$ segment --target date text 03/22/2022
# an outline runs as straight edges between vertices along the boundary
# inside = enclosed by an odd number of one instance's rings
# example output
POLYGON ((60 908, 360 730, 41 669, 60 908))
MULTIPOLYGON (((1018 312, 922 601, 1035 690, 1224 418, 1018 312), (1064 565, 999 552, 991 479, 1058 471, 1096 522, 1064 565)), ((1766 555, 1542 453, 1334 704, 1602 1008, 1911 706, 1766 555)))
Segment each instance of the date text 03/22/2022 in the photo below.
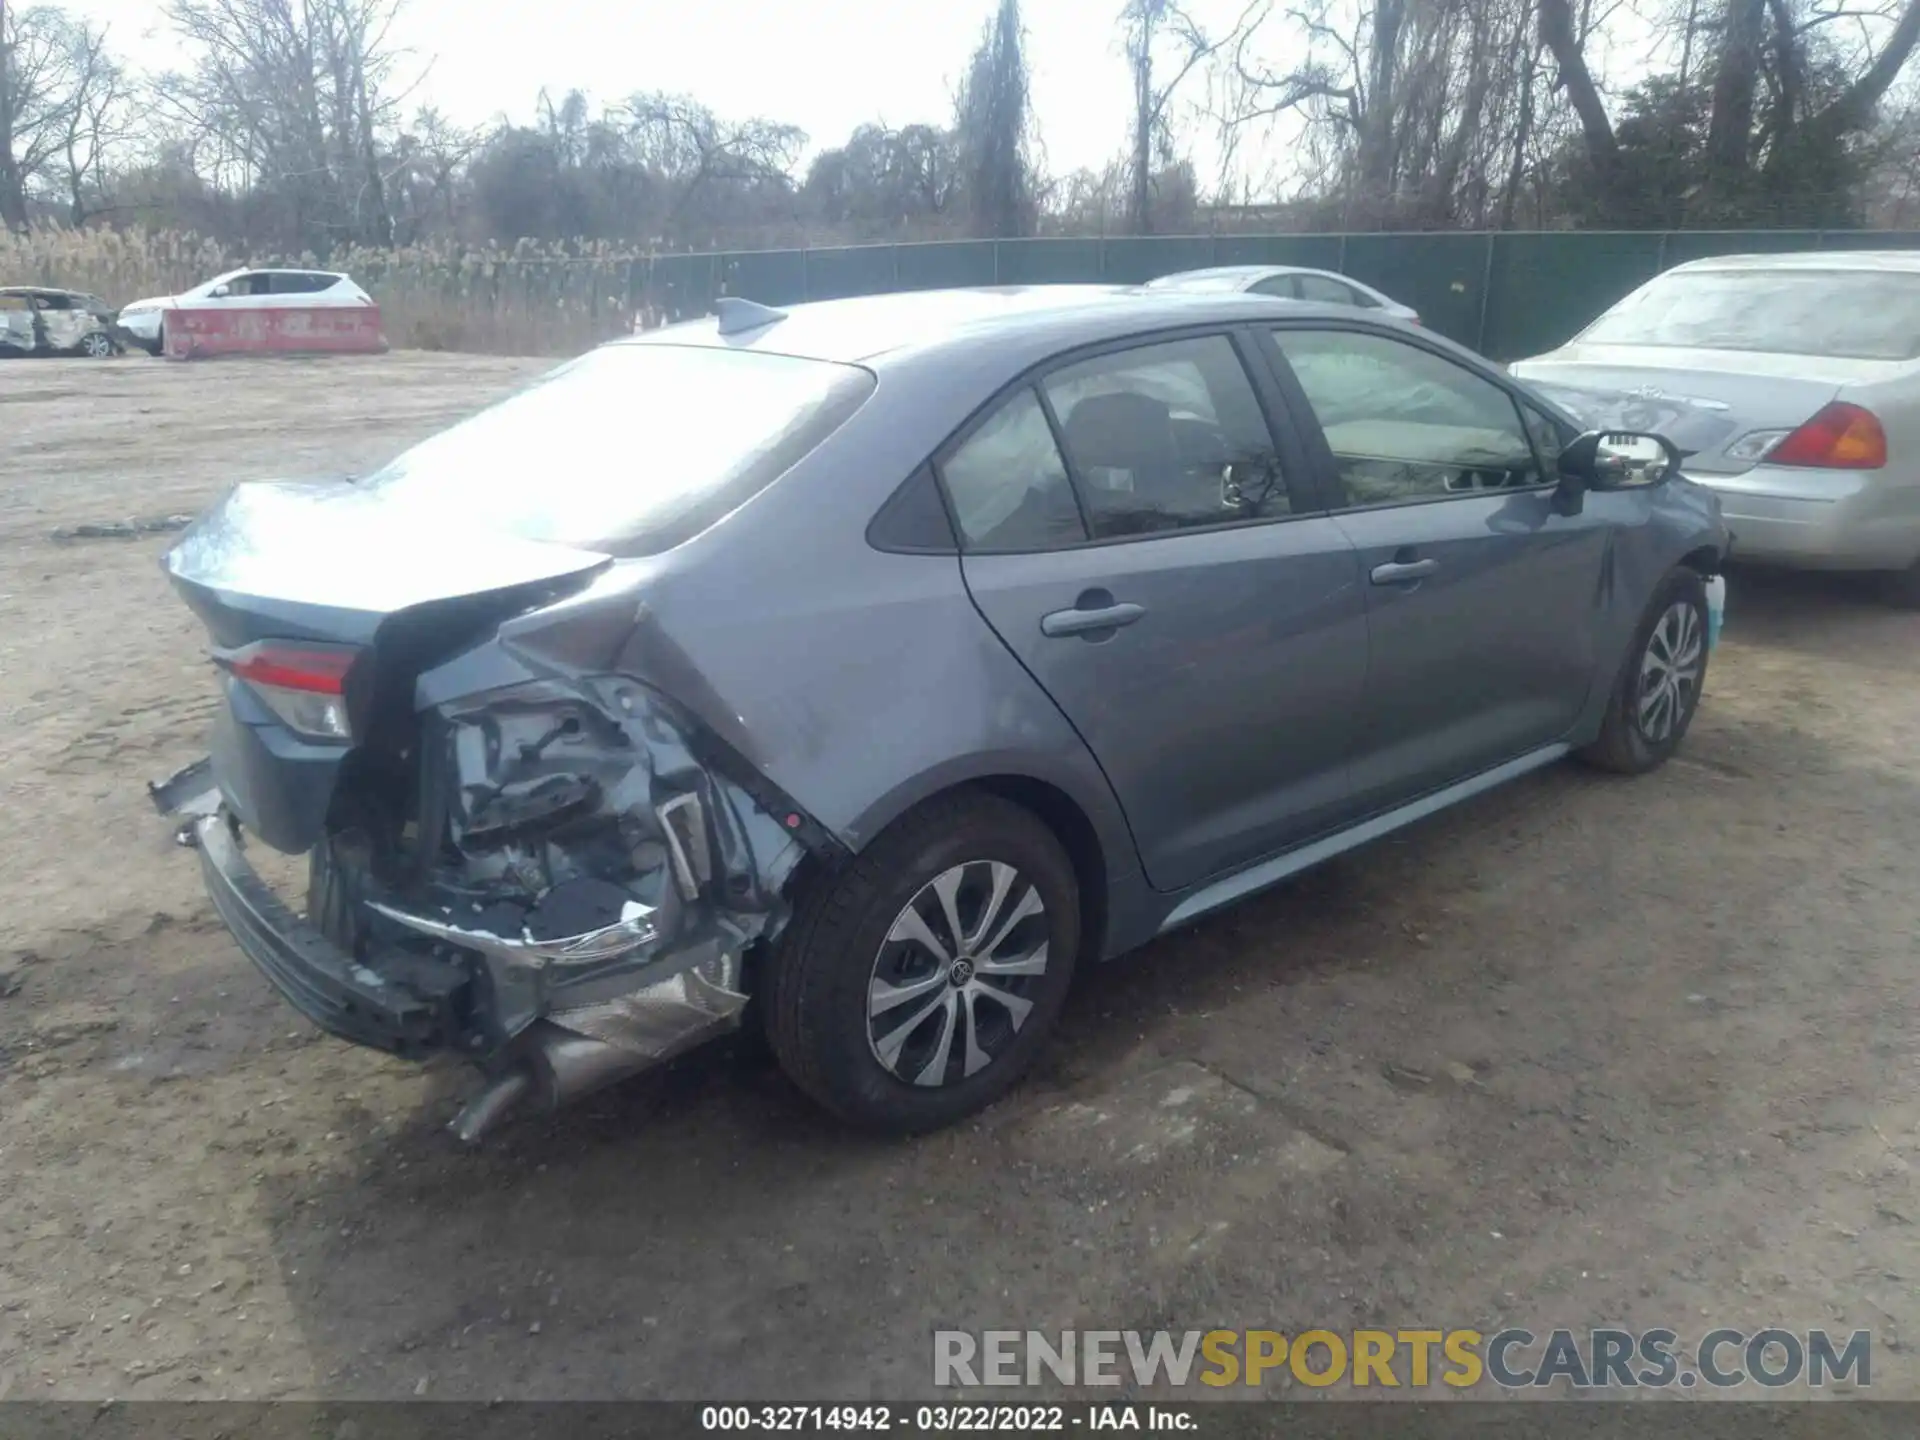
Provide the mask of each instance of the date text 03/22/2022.
POLYGON ((1024 1405, 961 1404, 917 1405, 714 1405, 701 1408, 700 1424, 703 1431, 744 1433, 751 1432, 817 1433, 833 1431, 899 1432, 915 1434, 964 1433, 1035 1433, 1085 1431, 1146 1431, 1174 1433, 1197 1431, 1199 1418, 1189 1410, 1148 1404, 1024 1405))

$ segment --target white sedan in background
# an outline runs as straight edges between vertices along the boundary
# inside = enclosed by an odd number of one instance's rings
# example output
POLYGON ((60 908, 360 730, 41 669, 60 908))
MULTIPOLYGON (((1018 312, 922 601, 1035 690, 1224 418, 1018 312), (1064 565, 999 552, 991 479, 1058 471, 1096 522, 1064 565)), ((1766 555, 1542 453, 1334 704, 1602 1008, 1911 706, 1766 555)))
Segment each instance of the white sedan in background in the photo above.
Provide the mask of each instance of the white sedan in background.
POLYGON ((1178 272, 1149 281, 1143 288, 1152 291, 1245 292, 1374 310, 1418 325, 1420 317, 1415 310, 1347 276, 1313 268, 1273 265, 1233 265, 1178 272))
POLYGON ((158 357, 164 350, 164 312, 176 308, 350 308, 374 304, 370 296, 346 274, 300 269, 242 269, 223 274, 175 296, 153 297, 133 302, 120 310, 119 324, 136 343, 158 357))
POLYGON ((1733 558, 1807 568, 1878 573, 1888 602, 1920 608, 1920 252, 1818 251, 1719 257, 1675 267, 1632 292, 1562 348, 1510 366, 1510 373, 1551 394, 1590 423, 1659 430, 1687 452, 1687 478, 1718 492, 1734 539, 1733 558), (1625 404, 1584 403, 1588 394, 1623 394, 1625 404))

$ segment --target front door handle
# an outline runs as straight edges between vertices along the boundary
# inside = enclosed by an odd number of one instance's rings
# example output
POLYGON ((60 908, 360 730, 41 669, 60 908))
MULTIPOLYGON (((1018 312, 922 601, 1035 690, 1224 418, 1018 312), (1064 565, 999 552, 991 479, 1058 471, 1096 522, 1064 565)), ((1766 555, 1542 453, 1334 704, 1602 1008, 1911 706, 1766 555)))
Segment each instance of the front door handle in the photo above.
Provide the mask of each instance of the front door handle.
POLYGON ((1062 637, 1114 629, 1131 624, 1146 614, 1145 607, 1131 603, 1114 603, 1095 608, 1076 608, 1054 612, 1041 617, 1041 631, 1048 637, 1062 637))
POLYGON ((1388 585, 1421 579, 1436 573, 1440 567, 1436 560, 1429 558, 1410 562, 1389 562, 1374 567, 1370 573, 1372 583, 1378 585, 1388 585))

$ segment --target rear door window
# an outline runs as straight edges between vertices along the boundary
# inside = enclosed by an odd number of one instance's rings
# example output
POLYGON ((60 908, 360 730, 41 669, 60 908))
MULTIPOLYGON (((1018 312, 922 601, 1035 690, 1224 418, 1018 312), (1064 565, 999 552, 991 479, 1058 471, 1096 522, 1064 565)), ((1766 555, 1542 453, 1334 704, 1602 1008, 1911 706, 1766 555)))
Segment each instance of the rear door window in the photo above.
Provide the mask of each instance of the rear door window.
POLYGON ((1297 276, 1300 288, 1300 296, 1304 300, 1351 306, 1358 304, 1358 297, 1351 287, 1325 276, 1311 275, 1297 276))
POLYGON ((329 289, 336 282, 334 275, 308 272, 278 272, 270 277, 272 294, 313 294, 329 289))
POLYGON ((1034 391, 1026 387, 1008 399, 958 446, 940 468, 962 534, 969 550, 1046 550, 1084 541, 1088 535, 1051 427, 1034 391))
POLYGON ((1061 427, 1062 438, 1095 539, 1275 518, 1292 512, 1292 496, 1256 393, 1231 340, 1223 334, 1153 344, 1099 356, 1051 373, 1041 383, 1061 427))

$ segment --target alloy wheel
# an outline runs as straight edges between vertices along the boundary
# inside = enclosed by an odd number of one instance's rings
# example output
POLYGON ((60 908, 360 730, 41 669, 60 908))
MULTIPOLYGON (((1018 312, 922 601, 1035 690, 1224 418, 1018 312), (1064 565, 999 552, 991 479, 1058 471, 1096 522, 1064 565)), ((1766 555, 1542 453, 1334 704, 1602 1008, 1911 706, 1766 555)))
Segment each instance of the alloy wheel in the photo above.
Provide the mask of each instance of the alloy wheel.
POLYGON ((108 358, 113 352, 112 340, 106 335, 99 332, 93 332, 84 337, 82 344, 83 353, 90 358, 108 358))
POLYGON ((1698 607, 1686 601, 1676 601, 1666 609, 1651 633, 1642 659, 1636 720, 1644 739, 1656 745, 1666 742, 1686 720, 1697 700, 1704 663, 1704 631, 1698 607))
POLYGON ((920 888, 899 913, 875 957, 868 990, 868 1041, 875 1060, 900 1080, 923 1087, 940 1087, 976 1076, 1008 1049, 1033 1009, 1035 993, 1048 966, 1049 921, 1039 889, 1015 867, 996 860, 974 860, 951 866, 920 888))

